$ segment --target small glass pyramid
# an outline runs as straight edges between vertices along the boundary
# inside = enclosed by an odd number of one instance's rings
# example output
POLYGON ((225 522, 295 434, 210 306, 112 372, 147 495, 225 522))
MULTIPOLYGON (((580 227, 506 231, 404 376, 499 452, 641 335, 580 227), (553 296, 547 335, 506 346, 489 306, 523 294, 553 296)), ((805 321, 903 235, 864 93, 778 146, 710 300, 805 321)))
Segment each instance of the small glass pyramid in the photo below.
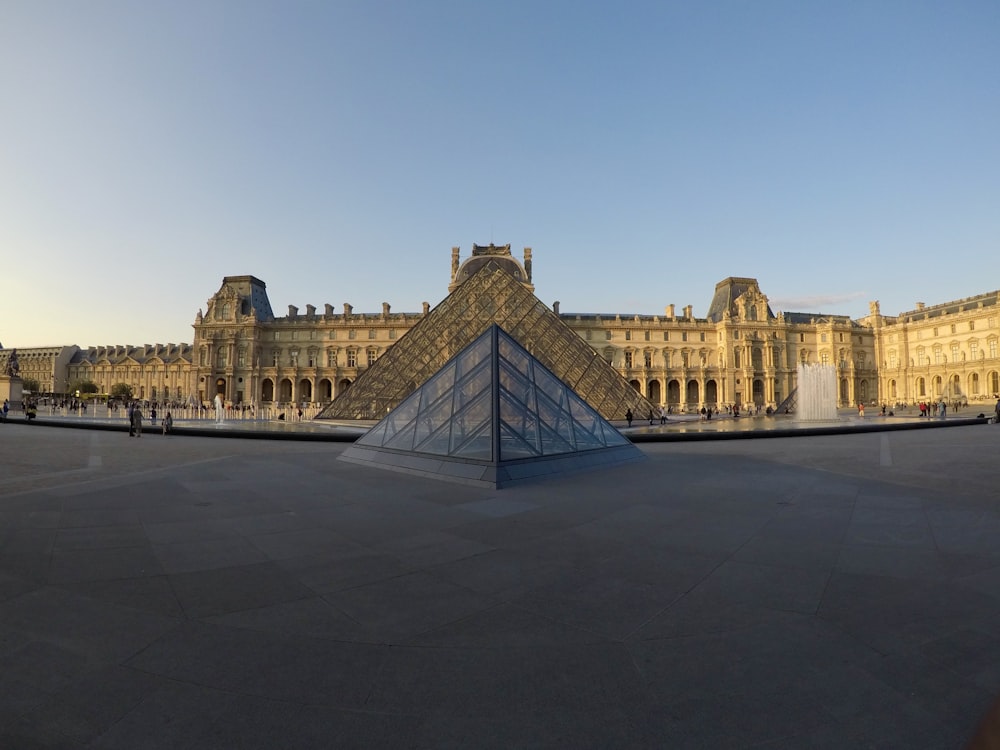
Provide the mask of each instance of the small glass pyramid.
POLYGON ((456 473, 447 467, 461 466, 460 475, 466 479, 475 474, 475 466, 494 468, 487 483, 495 487, 516 477, 585 468, 591 463, 574 459, 611 451, 620 455, 612 461, 608 455, 595 461, 600 465, 643 457, 641 453, 585 401, 494 323, 346 451, 342 458, 359 462, 372 461, 388 468, 415 467, 414 461, 392 459, 403 455, 434 457, 419 473, 446 476, 456 473), (534 461, 549 461, 544 470, 526 471, 524 467, 534 461), (574 456, 572 464, 551 462, 552 458, 574 456), (518 465, 517 471, 503 471, 504 467, 518 465))

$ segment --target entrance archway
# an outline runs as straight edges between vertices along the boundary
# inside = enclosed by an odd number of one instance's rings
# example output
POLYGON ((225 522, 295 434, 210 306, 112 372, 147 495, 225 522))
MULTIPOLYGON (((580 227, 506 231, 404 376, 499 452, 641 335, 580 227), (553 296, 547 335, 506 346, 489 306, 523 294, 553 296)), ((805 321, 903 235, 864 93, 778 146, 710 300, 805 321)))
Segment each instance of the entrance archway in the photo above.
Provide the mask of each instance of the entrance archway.
POLYGON ((686 393, 686 403, 692 405, 697 405, 700 401, 700 390, 698 382, 695 380, 691 380, 687 382, 686 393))
POLYGON ((648 385, 648 399, 654 403, 662 403, 661 394, 661 388, 659 380, 651 380, 648 385))
POLYGON ((718 406, 718 383, 714 380, 710 380, 706 383, 705 394, 705 404, 718 406))
POLYGON ((307 379, 302 379, 299 383, 298 401, 303 402, 312 402, 312 382, 307 379))
POLYGON ((679 405, 680 401, 680 383, 676 380, 670 380, 667 385, 667 403, 671 405, 679 405))
POLYGON ((281 380, 279 387, 279 400, 282 402, 291 402, 292 398, 292 382, 286 378, 281 380))
POLYGON ((333 387, 330 380, 323 378, 318 385, 318 390, 319 400, 327 402, 332 401, 333 395, 333 387))
POLYGON ((764 388, 763 381, 759 379, 754 379, 752 385, 752 401, 754 405, 759 406, 763 405, 764 401, 764 388))

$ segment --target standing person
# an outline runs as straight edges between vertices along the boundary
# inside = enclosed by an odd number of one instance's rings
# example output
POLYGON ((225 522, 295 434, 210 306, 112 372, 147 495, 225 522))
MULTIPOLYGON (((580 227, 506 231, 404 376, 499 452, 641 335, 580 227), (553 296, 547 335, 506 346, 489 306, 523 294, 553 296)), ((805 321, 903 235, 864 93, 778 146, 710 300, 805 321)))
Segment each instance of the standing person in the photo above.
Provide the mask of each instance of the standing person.
POLYGON ((628 427, 630 428, 632 426, 633 414, 630 408, 627 408, 625 415, 628 427))
MULTIPOLYGON (((667 420, 666 415, 666 411, 662 405, 660 408, 660 423, 661 425, 665 424, 666 420, 667 420)), ((998 405, 1000 405, 1000 400, 998 400, 998 405)))
MULTIPOLYGON (((1000 423, 1000 399, 999 397, 995 406, 995 412, 994 423, 996 424, 1000 423)), ((4 407, 4 417, 6 417, 6 401, 4 407)))
POLYGON ((863 402, 859 402, 858 407, 859 417, 863 418, 865 415, 864 410, 865 412, 865 407, 863 402))
POLYGON ((168 411, 165 416, 162 422, 162 434, 166 435, 172 431, 173 421, 170 411, 168 411))
POLYGON ((129 402, 127 410, 127 417, 129 425, 129 435, 130 437, 134 436, 135 432, 135 423, 134 418, 135 406, 134 402, 129 402))
POLYGON ((132 427, 136 437, 141 439, 142 433, 142 415, 141 408, 137 403, 132 410, 132 427))
MULTIPOLYGON (((2 421, 6 423, 9 410, 9 403, 6 398, 3 403, 2 410, 2 421)), ((998 404, 997 408, 998 410, 998 414, 1000 414, 1000 400, 998 400, 998 404)))
POLYGON ((943 397, 939 403, 939 413, 940 419, 946 419, 946 414, 947 406, 945 401, 943 397))
POLYGON ((151 405, 151 425, 155 427, 156 423, 157 416, 157 412, 155 402, 151 405))

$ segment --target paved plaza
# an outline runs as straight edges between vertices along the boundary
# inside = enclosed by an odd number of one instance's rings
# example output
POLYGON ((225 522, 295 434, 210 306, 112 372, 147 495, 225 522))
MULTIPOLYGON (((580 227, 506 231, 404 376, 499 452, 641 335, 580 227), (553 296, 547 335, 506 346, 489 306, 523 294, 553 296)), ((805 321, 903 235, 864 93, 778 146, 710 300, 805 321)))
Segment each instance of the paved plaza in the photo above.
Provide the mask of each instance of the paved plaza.
POLYGON ((478 489, 337 462, 348 443, 146 434, 51 427, 11 421, 0 428, 0 747, 7 748, 578 748, 963 748, 1000 689, 1000 427, 985 424, 857 434, 638 444, 647 461, 498 490, 478 489))

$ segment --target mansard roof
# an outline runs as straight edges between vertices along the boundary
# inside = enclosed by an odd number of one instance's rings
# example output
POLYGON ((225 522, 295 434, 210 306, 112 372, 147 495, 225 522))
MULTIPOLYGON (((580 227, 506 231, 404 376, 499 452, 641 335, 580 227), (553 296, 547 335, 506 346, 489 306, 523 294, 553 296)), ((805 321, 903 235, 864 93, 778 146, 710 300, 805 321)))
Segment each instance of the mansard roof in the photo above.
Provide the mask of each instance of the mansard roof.
MULTIPOLYGON (((706 317, 708 321, 716 323, 723 319, 727 313, 734 317, 738 314, 737 299, 749 292, 755 295, 761 295, 758 283, 756 279, 745 277, 728 277, 716 285, 715 292, 706 317)), ((767 309, 767 319, 773 319, 775 315, 768 304, 767 309)))

